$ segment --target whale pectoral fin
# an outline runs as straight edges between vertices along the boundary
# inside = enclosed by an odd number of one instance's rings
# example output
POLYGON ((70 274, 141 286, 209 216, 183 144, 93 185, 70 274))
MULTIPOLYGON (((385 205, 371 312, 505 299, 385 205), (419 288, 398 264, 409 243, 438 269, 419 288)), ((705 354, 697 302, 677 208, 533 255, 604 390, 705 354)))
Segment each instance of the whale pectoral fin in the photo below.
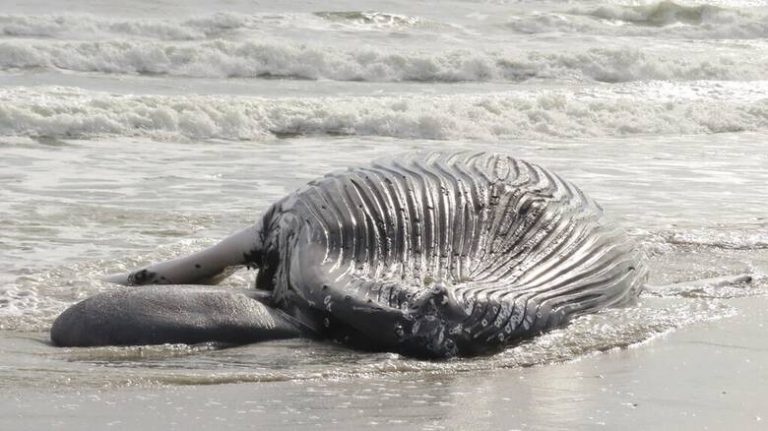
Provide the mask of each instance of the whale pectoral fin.
POLYGON ((258 226, 252 226, 233 235, 208 248, 190 255, 150 265, 144 268, 125 274, 118 274, 107 276, 105 281, 128 286, 135 286, 153 284, 202 284, 207 285, 216 284, 238 270, 242 266, 251 264, 260 249, 259 230, 258 226))
POLYGON ((121 289, 97 295, 72 306, 57 318, 51 330, 51 341, 58 346, 146 345, 147 344, 219 342, 231 344, 242 344, 275 339, 300 337, 304 331, 288 315, 261 302, 250 292, 228 289, 219 290, 190 286, 150 286, 133 289, 121 289))

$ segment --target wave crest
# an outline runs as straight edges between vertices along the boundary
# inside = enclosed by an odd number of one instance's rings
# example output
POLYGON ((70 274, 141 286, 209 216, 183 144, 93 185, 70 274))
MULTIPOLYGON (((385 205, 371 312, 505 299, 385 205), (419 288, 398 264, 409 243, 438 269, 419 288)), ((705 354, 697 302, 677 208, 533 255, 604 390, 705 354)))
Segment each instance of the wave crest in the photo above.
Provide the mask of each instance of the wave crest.
POLYGON ((620 48, 594 48, 583 51, 551 53, 534 51, 494 52, 487 53, 458 50, 439 53, 400 53, 364 48, 346 51, 319 47, 220 41, 174 43, 131 41, 50 43, 43 44, 25 41, 0 42, 0 71, 31 68, 117 74, 141 74, 214 78, 260 78, 271 77, 349 81, 392 82, 408 81, 429 82, 446 82, 521 81, 531 79, 554 80, 589 80, 603 82, 624 82, 640 80, 761 80, 768 69, 768 57, 757 55, 745 60, 730 52, 692 52, 687 55, 652 53, 644 50, 620 48))
POLYGON ((630 6, 618 5, 602 5, 592 10, 576 9, 570 13, 591 16, 602 19, 621 21, 638 25, 656 26, 660 27, 677 24, 699 25, 707 21, 715 19, 718 15, 727 14, 736 14, 737 12, 711 5, 682 5, 666 0, 662 2, 630 6))
POLYGON ((228 32, 254 26, 259 22, 258 17, 225 13, 219 13, 211 16, 201 17, 180 21, 150 19, 144 20, 122 20, 106 18, 88 14, 74 15, 0 15, 0 35, 8 37, 66 39, 98 39, 102 37, 137 37, 143 39, 176 40, 198 40, 221 36, 228 32))
POLYGON ((560 12, 534 13, 513 17, 506 26, 515 32, 528 33, 562 32, 588 34, 603 34, 619 36, 650 36, 679 37, 699 39, 754 39, 768 36, 768 14, 758 9, 739 9, 708 5, 685 5, 666 0, 658 2, 639 5, 606 4, 598 6, 583 6, 560 12))
POLYGON ((700 88, 689 89, 693 95, 686 99, 680 96, 686 88, 671 87, 653 96, 644 85, 634 89, 626 87, 615 93, 556 91, 513 92, 489 95, 381 97, 288 98, 272 99, 245 97, 198 96, 146 96, 118 95, 57 87, 41 89, 10 88, 0 90, 0 135, 66 138, 87 138, 103 136, 145 136, 160 139, 203 139, 256 140, 274 136, 325 134, 431 139, 485 139, 618 136, 645 134, 688 134, 764 130, 768 129, 768 98, 746 99, 730 98, 735 88, 717 89, 709 96, 700 88), (632 91, 644 93, 644 99, 636 96, 632 91))
POLYGON ((342 23, 363 26, 386 27, 390 28, 407 27, 415 26, 424 22, 421 18, 397 14, 372 11, 330 11, 328 12, 315 12, 314 15, 329 21, 336 23, 342 23))
POLYGON ((179 20, 165 19, 118 19, 86 14, 15 15, 9 14, 0 14, 0 36, 11 37, 86 40, 97 40, 104 37, 123 37, 144 39, 186 41, 230 37, 287 26, 312 30, 329 30, 340 27, 349 28, 390 30, 425 27, 431 29, 451 26, 406 15, 372 11, 350 11, 346 12, 287 13, 243 14, 224 12, 179 20))

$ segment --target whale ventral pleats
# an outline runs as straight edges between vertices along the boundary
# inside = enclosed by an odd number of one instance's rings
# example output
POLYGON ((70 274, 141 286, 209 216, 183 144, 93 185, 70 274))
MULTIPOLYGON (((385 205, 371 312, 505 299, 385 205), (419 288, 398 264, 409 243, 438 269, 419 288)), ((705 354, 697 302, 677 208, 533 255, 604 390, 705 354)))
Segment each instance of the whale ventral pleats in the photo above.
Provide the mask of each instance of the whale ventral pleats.
POLYGON ((396 158, 332 173, 312 182, 272 207, 264 235, 275 249, 264 251, 276 257, 269 265, 269 279, 260 278, 274 290, 275 303, 318 319, 317 327, 347 327, 343 341, 356 337, 383 350, 392 350, 415 356, 442 357, 495 352, 526 338, 561 325, 576 316, 608 307, 631 303, 638 294, 646 274, 643 257, 636 245, 604 216, 601 208, 577 187, 538 165, 502 155, 483 153, 429 153, 396 158))

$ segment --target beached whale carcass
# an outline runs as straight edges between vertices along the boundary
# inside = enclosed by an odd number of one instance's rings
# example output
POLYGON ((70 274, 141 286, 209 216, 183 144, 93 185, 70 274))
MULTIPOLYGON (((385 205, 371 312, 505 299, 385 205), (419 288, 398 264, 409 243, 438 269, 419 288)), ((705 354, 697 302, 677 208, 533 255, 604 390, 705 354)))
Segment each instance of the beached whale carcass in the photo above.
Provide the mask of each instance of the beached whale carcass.
POLYGON ((448 357, 493 353, 552 328, 562 326, 575 316, 630 303, 638 296, 647 274, 641 250, 622 231, 605 219, 602 209, 576 186, 541 166, 503 155, 486 153, 434 153, 406 156, 332 173, 312 182, 272 205, 256 224, 203 251, 110 279, 125 285, 179 285, 208 283, 237 266, 257 268, 256 289, 245 291, 185 286, 150 286, 126 288, 93 296, 62 313, 51 330, 54 344, 67 346, 114 345, 215 341, 241 343, 295 336, 310 336, 337 340, 362 349, 391 351, 418 357, 448 357))

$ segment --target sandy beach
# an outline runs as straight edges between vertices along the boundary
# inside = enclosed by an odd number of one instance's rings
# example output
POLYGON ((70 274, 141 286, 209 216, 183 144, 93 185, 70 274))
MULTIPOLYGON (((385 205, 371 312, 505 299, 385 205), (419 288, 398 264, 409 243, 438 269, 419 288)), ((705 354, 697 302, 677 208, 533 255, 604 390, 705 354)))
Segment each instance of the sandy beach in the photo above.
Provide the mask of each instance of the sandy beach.
MULTIPOLYGON (((0 430, 86 430, 307 429, 592 430, 597 429, 768 430, 768 150, 768 2, 739 0, 481 1, 341 0, 336 2, 259 0, 159 2, 152 0, 0 1, 0 430), (634 307, 604 310, 492 356, 429 362, 390 353, 361 353, 339 345, 296 339, 224 349, 212 344, 55 349, 47 334, 57 316, 78 301, 117 288, 103 277, 197 252, 254 223, 270 205, 325 173, 403 153, 481 151, 502 153, 543 166, 575 184, 602 207, 648 257, 649 284, 634 307), (674 283, 750 273, 755 281, 693 287, 674 283)), ((255 271, 240 271, 221 283, 221 289, 253 287, 255 271)))
POLYGON ((0 397, 0 428, 11 430, 65 430, 98 429, 129 430, 248 429, 360 429, 364 427, 409 430, 586 430, 599 429, 762 430, 768 418, 767 391, 762 383, 768 379, 768 299, 762 296, 731 300, 740 310, 736 316, 708 322, 656 337, 640 345, 592 354, 570 362, 522 368, 447 374, 400 373, 333 380, 110 389, 57 388, 53 390, 6 390, 0 397))

